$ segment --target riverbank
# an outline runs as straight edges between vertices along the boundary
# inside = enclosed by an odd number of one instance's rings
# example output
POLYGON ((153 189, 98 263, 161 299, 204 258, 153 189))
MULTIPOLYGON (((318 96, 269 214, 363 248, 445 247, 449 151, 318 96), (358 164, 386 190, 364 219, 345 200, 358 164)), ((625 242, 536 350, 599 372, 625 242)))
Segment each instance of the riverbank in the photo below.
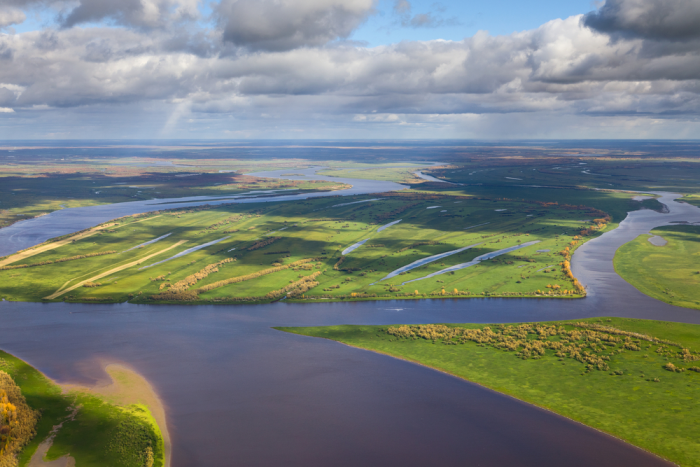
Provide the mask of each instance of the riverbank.
POLYGON ((598 318, 561 322, 546 322, 509 325, 460 324, 405 326, 348 326, 275 328, 282 331, 327 339, 421 364, 476 383, 559 414, 610 434, 684 466, 700 466, 697 437, 700 432, 695 421, 700 412, 696 396, 700 375, 698 344, 700 340, 700 326, 696 325, 614 318, 598 318))
POLYGON ((0 370, 7 372, 19 386, 29 406, 41 412, 35 436, 19 455, 19 466, 40 467, 46 465, 77 465, 83 467, 128 466, 141 467, 148 464, 148 459, 152 459, 151 467, 170 467, 171 447, 163 404, 146 380, 133 370, 123 365, 105 364, 104 368, 110 381, 90 387, 78 385, 57 383, 20 359, 0 350, 0 370))

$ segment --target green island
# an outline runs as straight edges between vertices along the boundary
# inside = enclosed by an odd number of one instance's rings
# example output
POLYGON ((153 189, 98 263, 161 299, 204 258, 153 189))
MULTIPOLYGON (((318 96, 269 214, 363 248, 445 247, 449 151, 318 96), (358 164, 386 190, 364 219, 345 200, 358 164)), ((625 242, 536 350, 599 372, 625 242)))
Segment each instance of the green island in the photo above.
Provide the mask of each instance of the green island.
POLYGON ((267 302, 283 299, 316 300, 491 296, 575 298, 586 293, 569 270, 569 260, 576 247, 614 226, 612 216, 595 206, 635 203, 628 195, 581 190, 569 196, 590 201, 592 205, 542 201, 535 199, 475 196, 444 188, 393 192, 370 196, 328 197, 302 201, 255 204, 233 204, 158 211, 114 220, 91 229, 50 241, 0 260, 0 297, 10 300, 54 301, 226 303, 267 302))
POLYGON ((674 305, 690 308, 700 309, 700 226, 676 225, 659 227, 651 231, 651 235, 642 235, 633 241, 622 246, 617 252, 614 259, 615 270, 622 277, 640 291, 652 297, 674 305))
POLYGON ((700 408, 700 325, 617 318, 596 318, 561 322, 498 324, 445 324, 369 326, 281 327, 275 329, 307 336, 324 338, 428 366, 547 409, 613 435, 683 466, 700 466, 700 428, 694 415, 700 408))
POLYGON ((2 437, 0 448, 0 467, 40 466, 51 460, 66 459, 69 465, 104 467, 108 466, 155 467, 167 466, 165 458, 170 444, 158 425, 164 423, 164 413, 157 398, 143 378, 129 369, 116 365, 109 365, 106 369, 113 381, 111 385, 94 389, 75 386, 60 386, 26 363, 10 354, 0 351, 0 404, 3 416, 0 422, 2 437))

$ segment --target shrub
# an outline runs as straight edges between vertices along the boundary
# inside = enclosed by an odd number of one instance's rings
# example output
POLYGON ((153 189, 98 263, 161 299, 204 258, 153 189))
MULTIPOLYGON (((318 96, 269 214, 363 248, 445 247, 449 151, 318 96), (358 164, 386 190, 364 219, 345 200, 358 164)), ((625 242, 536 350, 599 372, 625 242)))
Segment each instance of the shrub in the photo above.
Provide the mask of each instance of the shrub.
POLYGON ((17 465, 16 454, 34 437, 36 425, 40 416, 39 412, 29 407, 20 389, 6 372, 0 370, 0 466, 7 467, 17 465))

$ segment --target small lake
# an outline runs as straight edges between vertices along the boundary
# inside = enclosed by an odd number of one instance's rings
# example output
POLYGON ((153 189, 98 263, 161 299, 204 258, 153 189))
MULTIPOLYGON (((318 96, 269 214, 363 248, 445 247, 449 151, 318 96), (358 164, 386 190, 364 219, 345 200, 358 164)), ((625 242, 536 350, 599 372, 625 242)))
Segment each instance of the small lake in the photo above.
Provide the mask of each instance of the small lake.
MULTIPOLYGON (((641 294, 615 274, 611 261, 617 247, 656 226, 675 221, 700 221, 700 209, 674 201, 675 195, 665 192, 660 200, 670 208, 670 215, 643 210, 631 213, 619 228, 583 245, 574 256, 572 269, 589 290, 587 299, 472 299, 301 304, 287 303, 253 306, 174 306, 17 303, 0 302, 0 347, 26 360, 57 381, 91 384, 105 377, 97 360, 126 362, 147 377, 165 402, 173 444, 173 466, 373 466, 479 465, 486 466, 661 466, 670 464, 607 435, 471 383, 414 364, 324 340, 277 332, 271 326, 456 322, 507 322, 580 318, 610 315, 700 323, 700 311, 671 306, 641 294)), ((149 205, 134 208, 117 205, 66 210, 28 221, 33 235, 53 236, 71 220, 89 226, 149 205)), ((183 205, 198 204, 187 198, 183 205)))

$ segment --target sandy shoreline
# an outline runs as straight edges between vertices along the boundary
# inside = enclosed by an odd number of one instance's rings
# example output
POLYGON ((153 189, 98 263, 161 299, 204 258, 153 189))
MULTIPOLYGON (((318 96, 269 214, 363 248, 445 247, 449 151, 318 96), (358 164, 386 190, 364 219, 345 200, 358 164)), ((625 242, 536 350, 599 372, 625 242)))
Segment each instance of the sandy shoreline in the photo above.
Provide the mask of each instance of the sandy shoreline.
MULTIPOLYGON (((62 384, 44 375, 55 384, 62 388, 63 392, 77 391, 101 396, 105 401, 118 406, 127 406, 133 404, 142 404, 147 406, 156 421, 163 437, 164 449, 164 467, 171 467, 172 445, 168 429, 164 404, 147 379, 126 364, 103 361, 98 362, 108 377, 93 386, 87 386, 68 383, 62 384)), ((43 461, 43 457, 50 447, 53 437, 51 435, 50 439, 44 440, 30 462, 31 467, 44 467, 48 466, 65 467, 76 465, 70 456, 60 458, 55 461, 43 461)))

